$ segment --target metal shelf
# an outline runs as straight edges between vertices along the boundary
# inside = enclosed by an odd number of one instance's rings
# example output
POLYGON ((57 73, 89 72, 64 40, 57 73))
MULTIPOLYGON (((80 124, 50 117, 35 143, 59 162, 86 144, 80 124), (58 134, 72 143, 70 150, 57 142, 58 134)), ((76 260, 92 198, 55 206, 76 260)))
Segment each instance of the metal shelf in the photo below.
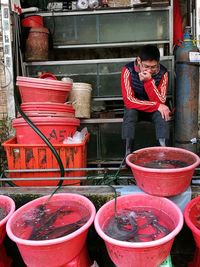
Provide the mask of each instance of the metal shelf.
MULTIPOLYGON (((162 7, 147 7, 141 8, 135 7, 137 8, 132 7, 116 8, 111 8, 91 9, 83 10, 57 11, 45 11, 37 12, 37 15, 44 16, 42 17, 59 16, 72 16, 77 15, 75 16, 84 15, 89 15, 104 14, 121 13, 125 13, 144 12, 153 11, 166 10, 170 10, 171 8, 171 6, 164 6, 162 7)), ((30 14, 24 16, 27 17, 25 16, 35 15, 35 13, 28 13, 30 14)))
POLYGON ((123 100, 121 96, 117 97, 112 97, 114 96, 110 97, 92 97, 92 100, 97 101, 122 101, 123 100))
MULTIPOLYGON (((133 58, 111 58, 99 59, 81 60, 69 60, 51 61, 41 61, 29 62, 25 62, 23 63, 25 67, 32 66, 46 66, 63 65, 67 65, 88 64, 93 64, 114 63, 121 63, 125 62, 134 61, 135 59, 135 57, 131 57, 133 58)), ((165 56, 160 58, 161 62, 163 60, 174 60, 174 56, 165 56)))
MULTIPOLYGON (((92 97, 92 100, 97 101, 121 101, 124 99, 120 96, 115 96, 117 97, 110 96, 112 97, 92 97)), ((174 96, 171 94, 167 94, 167 98, 171 98, 174 96)))
MULTIPOLYGON (((122 101, 120 86, 120 75, 122 66, 131 61, 135 61, 135 58, 108 58, 106 59, 75 60, 52 61, 30 62, 24 62, 24 68, 26 71, 26 76, 35 77, 37 76, 37 71, 53 72, 59 79, 65 76, 69 77, 76 82, 86 82, 92 84, 93 91, 92 92, 92 99, 95 101, 122 101)), ((165 56, 161 58, 161 62, 169 69, 170 77, 169 85, 169 89, 167 97, 172 99, 173 95, 173 89, 174 57, 172 56, 165 56)))
POLYGON ((83 44, 79 45, 73 44, 68 44, 64 45, 54 44, 54 46, 53 47, 57 49, 69 49, 88 48, 108 48, 121 47, 138 46, 145 45, 150 43, 155 45, 162 44, 169 44, 170 42, 170 40, 164 40, 160 41, 155 41, 131 42, 133 41, 129 42, 111 43, 92 44, 83 44))
POLYGON ((121 123, 123 120, 123 118, 103 118, 105 119, 101 118, 93 118, 91 119, 83 119, 79 120, 81 121, 81 124, 94 124, 109 123, 121 123))
MULTIPOLYGON (((169 51, 167 56, 161 57, 161 61, 168 67, 170 80, 168 98, 174 99, 174 57, 172 56, 173 40, 173 0, 170 6, 138 8, 131 7, 125 8, 105 8, 93 10, 82 10, 55 12, 38 12, 37 15, 43 16, 46 24, 49 29, 55 29, 53 39, 54 49, 73 49, 73 52, 77 50, 86 48, 91 49, 109 48, 138 47, 147 44, 159 45, 169 51), (132 30, 130 20, 135 27, 133 32, 132 30), (122 27, 121 36, 119 34, 119 27, 122 27), (130 31, 124 31, 128 27, 130 31), (154 17, 154 23, 151 22, 154 17), (153 26, 153 33, 151 30, 153 26)), ((52 72, 59 78, 66 76, 71 78, 76 81, 92 83, 92 99, 97 102, 100 101, 116 101, 116 103, 121 105, 122 99, 120 87, 120 73, 122 66, 131 61, 135 61, 135 57, 119 58, 103 58, 99 59, 69 60, 30 62, 23 62, 27 77, 36 77, 38 71, 52 72)), ((88 162, 102 162, 119 163, 124 155, 124 145, 121 140, 121 124, 123 120, 121 112, 117 118, 99 118, 81 119, 81 126, 87 127, 91 135, 90 141, 88 144, 88 162)), ((153 127, 146 124, 138 125, 139 136, 136 138, 137 143, 141 139, 144 145, 154 144, 153 127), (148 138, 144 137, 148 128, 148 138)))
POLYGON ((168 44, 169 46, 170 54, 172 54, 172 6, 137 8, 132 7, 124 8, 116 8, 88 10, 83 10, 48 12, 39 12, 36 14, 43 16, 46 27, 50 29, 53 28, 53 47, 57 49, 67 49, 90 48, 104 48, 138 46, 150 43, 157 45, 163 45, 168 44), (137 30, 140 25, 143 30, 144 34, 140 34, 141 30, 137 30), (129 27, 127 21, 135 26, 135 28, 129 27), (119 27, 121 27, 121 31, 118 31, 119 27), (67 28, 63 26, 67 24, 67 28))

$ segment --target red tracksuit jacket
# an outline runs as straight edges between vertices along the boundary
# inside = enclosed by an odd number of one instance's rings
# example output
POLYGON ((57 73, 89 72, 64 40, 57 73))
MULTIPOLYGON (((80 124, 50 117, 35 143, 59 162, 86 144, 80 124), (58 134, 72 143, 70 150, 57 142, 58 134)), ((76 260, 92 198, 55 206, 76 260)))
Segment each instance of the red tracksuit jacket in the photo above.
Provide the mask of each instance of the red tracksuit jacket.
POLYGON ((148 112, 152 112, 156 111, 161 103, 165 105, 166 99, 166 94, 168 86, 168 73, 165 67, 161 65, 158 73, 153 76, 151 80, 142 83, 139 79, 138 71, 139 71, 138 67, 132 62, 123 67, 121 75, 121 87, 123 99, 126 108, 131 109, 135 109, 141 111, 148 112))

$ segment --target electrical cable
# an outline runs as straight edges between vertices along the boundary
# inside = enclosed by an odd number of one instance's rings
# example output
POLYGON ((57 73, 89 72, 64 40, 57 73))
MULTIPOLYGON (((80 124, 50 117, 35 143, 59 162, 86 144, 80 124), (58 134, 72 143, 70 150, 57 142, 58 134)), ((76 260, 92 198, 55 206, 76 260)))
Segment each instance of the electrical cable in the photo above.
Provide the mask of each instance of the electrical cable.
MULTIPOLYGON (((12 187, 16 187, 17 185, 13 183, 13 182, 8 180, 8 181, 5 182, 8 184, 12 187)), ((0 181, 1 179, 2 178, 7 178, 5 175, 4 171, 2 171, 0 175, 0 181)))
POLYGON ((1 84, 1 88, 5 88, 9 86, 11 84, 12 80, 12 75, 8 67, 0 60, 0 64, 5 68, 6 71, 7 69, 9 76, 9 80, 7 84, 3 86, 1 84))

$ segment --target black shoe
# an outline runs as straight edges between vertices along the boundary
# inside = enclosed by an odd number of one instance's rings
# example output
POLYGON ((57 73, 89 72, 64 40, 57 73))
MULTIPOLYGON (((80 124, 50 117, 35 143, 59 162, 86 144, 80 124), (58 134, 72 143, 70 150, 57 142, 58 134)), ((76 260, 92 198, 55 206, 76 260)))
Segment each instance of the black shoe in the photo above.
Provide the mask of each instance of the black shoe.
POLYGON ((126 147, 125 156, 123 161, 121 165, 122 168, 126 168, 129 167, 126 163, 126 157, 133 152, 133 148, 134 140, 129 138, 127 138, 126 141, 126 147))

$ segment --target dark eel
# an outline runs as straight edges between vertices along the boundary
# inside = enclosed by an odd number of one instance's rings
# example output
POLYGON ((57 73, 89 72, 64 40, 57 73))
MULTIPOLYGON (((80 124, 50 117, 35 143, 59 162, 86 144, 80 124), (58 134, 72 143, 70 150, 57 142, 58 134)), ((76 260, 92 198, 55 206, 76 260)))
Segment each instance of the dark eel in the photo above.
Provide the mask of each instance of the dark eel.
POLYGON ((104 230, 105 234, 106 234, 112 238, 122 241, 135 242, 142 242, 143 239, 148 239, 148 241, 152 241, 155 240, 157 235, 161 233, 164 236, 168 235, 171 232, 166 227, 160 224, 159 223, 157 217, 150 211, 132 211, 127 209, 122 212, 124 213, 119 214, 116 216, 112 217, 108 224, 105 228, 104 230), (144 229, 150 226, 154 229, 154 233, 148 234, 139 234, 140 229, 144 229), (146 221, 143 225, 138 226, 137 223, 137 218, 139 217, 143 217, 147 220, 146 221))

